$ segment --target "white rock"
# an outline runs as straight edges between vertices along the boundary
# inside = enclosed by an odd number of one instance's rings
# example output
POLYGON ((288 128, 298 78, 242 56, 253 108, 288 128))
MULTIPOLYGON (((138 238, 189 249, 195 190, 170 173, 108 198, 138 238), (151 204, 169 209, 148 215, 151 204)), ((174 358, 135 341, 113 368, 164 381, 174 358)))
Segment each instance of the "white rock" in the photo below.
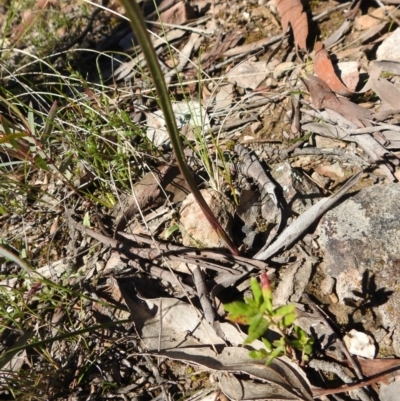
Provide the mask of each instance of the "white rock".
POLYGON ((345 344, 351 354, 359 356, 370 359, 374 358, 376 352, 376 348, 374 344, 374 340, 368 335, 364 333, 357 331, 353 329, 343 338, 345 344))
POLYGON ((384 40, 377 50, 376 55, 376 60, 388 60, 400 62, 400 28, 397 28, 388 38, 384 40))

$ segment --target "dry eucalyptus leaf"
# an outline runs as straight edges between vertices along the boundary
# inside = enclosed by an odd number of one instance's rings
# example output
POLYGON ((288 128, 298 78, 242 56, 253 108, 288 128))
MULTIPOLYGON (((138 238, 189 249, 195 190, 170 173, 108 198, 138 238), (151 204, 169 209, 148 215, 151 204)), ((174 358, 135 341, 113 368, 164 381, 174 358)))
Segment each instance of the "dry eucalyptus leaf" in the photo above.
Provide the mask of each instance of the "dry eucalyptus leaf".
POLYGON ((308 34, 308 23, 306 14, 303 10, 301 0, 276 0, 277 9, 282 19, 282 23, 283 33, 285 34, 290 23, 292 28, 296 45, 302 50, 306 50, 306 42, 308 34))
POLYGON ((265 80, 269 73, 266 61, 262 62, 244 61, 234 68, 230 70, 226 76, 229 82, 238 86, 242 88, 248 88, 255 89, 265 80))
POLYGON ((368 82, 371 86, 371 89, 378 95, 380 99, 387 103, 391 108, 395 109, 399 108, 400 102, 400 84, 393 84, 384 79, 376 79, 370 78, 368 82))
POLYGON ((323 109, 323 108, 332 110, 340 114, 354 124, 361 128, 362 127, 370 125, 369 120, 373 118, 371 111, 356 104, 343 97, 338 98, 325 81, 317 76, 311 74, 307 74, 307 79, 302 79, 311 95, 312 103, 317 109, 323 109))
POLYGON ((226 347, 217 355, 210 347, 196 347, 176 350, 163 351, 158 354, 169 358, 203 366, 209 369, 225 373, 219 375, 221 389, 229 398, 237 400, 253 399, 286 400, 303 400, 312 401, 312 396, 310 386, 302 371, 293 363, 287 358, 277 358, 268 366, 265 365, 265 361, 251 359, 248 354, 248 350, 241 347, 226 347), (232 375, 227 375, 230 373, 248 374, 251 378, 236 377, 232 375), (262 384, 256 385, 253 378, 264 381, 262 384))

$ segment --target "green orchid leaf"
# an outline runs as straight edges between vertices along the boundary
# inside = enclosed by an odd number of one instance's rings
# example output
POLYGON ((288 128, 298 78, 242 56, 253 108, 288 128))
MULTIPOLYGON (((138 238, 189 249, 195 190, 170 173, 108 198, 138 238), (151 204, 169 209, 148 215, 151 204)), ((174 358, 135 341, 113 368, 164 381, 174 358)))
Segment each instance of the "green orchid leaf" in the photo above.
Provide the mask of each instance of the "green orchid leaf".
POLYGON ((269 354, 269 355, 267 359, 266 364, 267 366, 271 364, 275 358, 279 357, 280 356, 285 355, 285 353, 284 348, 279 347, 275 349, 269 354))
POLYGON ((263 314, 259 312, 252 320, 249 327, 248 336, 244 342, 244 344, 249 344, 255 340, 261 337, 267 330, 270 324, 271 323, 266 320, 265 321, 263 314))
POLYGON ((292 325, 296 318, 296 313, 294 312, 290 313, 289 313, 285 315, 284 315, 281 321, 284 327, 288 327, 292 325))
POLYGON ((47 171, 49 171, 49 168, 45 160, 38 154, 34 157, 34 163, 41 169, 47 171))
POLYGON ((257 310, 256 310, 247 304, 242 302, 235 302, 228 304, 224 305, 224 309, 229 313, 228 318, 232 321, 239 324, 250 324, 249 319, 257 314, 257 310))
POLYGON ((261 338, 262 341, 265 346, 269 352, 271 352, 273 348, 271 342, 264 338, 261 338))
POLYGON ((51 133, 54 127, 54 120, 56 115, 57 109, 57 101, 54 101, 49 112, 45 125, 41 139, 42 143, 44 142, 44 139, 51 135, 51 133))
POLYGON ((260 350, 253 350, 249 352, 249 356, 254 359, 263 359, 268 357, 269 355, 269 354, 266 350, 262 349, 258 349, 260 350))
POLYGON ((285 305, 275 309, 273 313, 273 316, 283 316, 294 312, 295 308, 294 305, 285 305))
POLYGON ((257 305, 261 305, 263 301, 263 297, 260 284, 256 278, 251 278, 250 283, 250 284, 254 299, 257 305))
POLYGON ((131 23, 132 28, 146 60, 149 71, 158 96, 158 101, 161 109, 164 115, 166 126, 177 163, 183 176, 196 200, 210 224, 233 255, 238 255, 238 251, 235 245, 221 226, 202 195, 187 164, 180 136, 167 87, 165 82, 164 75, 160 67, 158 59, 148 32, 146 24, 137 0, 120 0, 131 23))

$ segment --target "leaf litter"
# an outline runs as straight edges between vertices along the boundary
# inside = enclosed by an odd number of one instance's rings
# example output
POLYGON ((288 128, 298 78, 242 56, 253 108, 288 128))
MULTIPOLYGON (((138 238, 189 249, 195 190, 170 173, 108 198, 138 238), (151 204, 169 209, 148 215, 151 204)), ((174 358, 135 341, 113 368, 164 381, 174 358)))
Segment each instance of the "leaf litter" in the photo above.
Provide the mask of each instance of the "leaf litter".
MULTIPOLYGON (((329 392, 329 383, 306 376, 299 360, 276 359, 270 367, 249 358, 247 350, 238 343, 242 330, 226 322, 222 304, 243 296, 248 287, 247 279, 265 269, 277 283, 277 303, 297 302, 299 318, 309 303, 302 293, 310 293, 328 309, 336 307, 333 289, 330 301, 316 290, 320 284, 318 263, 324 263, 324 255, 313 232, 319 218, 356 188, 398 181, 400 61, 393 50, 388 59, 376 59, 393 35, 391 24, 397 25, 397 10, 372 1, 364 9, 357 0, 342 6, 330 1, 314 3, 309 9, 296 0, 277 0, 266 5, 218 2, 197 1, 195 10, 183 1, 176 10, 191 16, 178 22, 164 13, 165 33, 159 30, 153 40, 176 106, 176 118, 182 122, 182 132, 196 133, 186 141, 188 159, 201 187, 212 181, 215 190, 239 202, 245 222, 237 218, 231 232, 243 255, 237 258, 222 250, 181 246, 184 228, 179 219, 179 205, 188 193, 168 148, 162 118, 153 124, 148 116, 157 116, 158 108, 145 77, 146 64, 139 48, 132 51, 132 34, 120 28, 119 45, 128 56, 100 62, 104 82, 115 82, 120 104, 127 103, 148 118, 137 120, 147 139, 158 152, 135 160, 149 175, 136 181, 130 194, 117 194, 118 208, 100 211, 90 205, 91 229, 79 223, 83 208, 75 197, 54 184, 51 196, 68 201, 60 216, 66 223, 53 230, 48 221, 43 222, 53 237, 64 230, 50 263, 42 258, 34 266, 36 273, 14 278, 19 269, 6 261, 1 286, 25 291, 28 298, 43 306, 37 293, 46 290, 36 281, 46 279, 45 284, 70 288, 73 295, 62 297, 65 306, 41 318, 44 329, 31 331, 40 321, 36 318, 17 330, 9 320, 8 341, 3 333, 5 361, 10 367, 1 382, 6 384, 11 374, 32 369, 46 371, 46 362, 27 348, 23 355, 12 349, 22 343, 39 341, 82 330, 81 323, 88 327, 106 324, 90 343, 91 351, 98 356, 98 372, 83 362, 86 350, 75 350, 61 338, 48 347, 50 357, 69 361, 68 369, 77 373, 65 379, 61 370, 46 382, 51 395, 63 399, 56 383, 65 382, 74 398, 80 381, 87 396, 93 390, 100 394, 105 382, 115 383, 116 390, 107 390, 110 396, 120 393, 127 397, 178 399, 195 389, 203 394, 181 369, 188 364, 215 372, 220 389, 229 399, 281 399, 308 400, 329 392), (300 195, 311 199, 300 213, 294 212, 293 203, 285 201, 289 178, 303 182, 313 180, 319 191, 302 187, 300 195), (346 87, 333 62, 334 58, 357 63, 354 88, 346 87), (178 228, 170 241, 162 241, 163 235, 174 223, 178 228), (273 178, 284 162, 290 164, 283 177, 273 178), (228 95, 220 84, 230 82, 229 102, 219 107, 228 95), (80 252, 87 252, 91 243, 97 250, 89 257, 80 258, 80 252), (186 383, 181 387, 164 384, 166 380, 186 383), (372 15, 367 29, 360 19, 372 15), (255 200, 242 202, 247 190, 255 200), (115 218, 109 226, 103 212, 115 218), (64 259, 74 258, 74 270, 64 259), (195 122, 190 128, 186 114, 195 122), (75 293, 84 292, 84 301, 75 293)), ((12 214, 7 214, 1 229, 2 238, 10 238, 11 232, 46 237, 21 223, 12 214)), ((16 27, 13 42, 36 25, 30 10, 23 19, 29 22, 16 27)), ((322 342, 327 329, 300 318, 305 330, 315 327, 315 336, 322 342)), ((384 400, 383 386, 378 375, 372 388, 384 400)), ((376 374, 365 361, 361 365, 365 380, 376 374)), ((1 139, 11 136, 3 119, 1 139)), ((155 27, 156 13, 143 9, 155 27)), ((163 1, 159 10, 169 10, 172 4, 163 1)), ((338 335, 342 337, 351 327, 341 326, 338 335)), ((386 371, 386 362, 383 358, 378 372, 386 371)), ((208 377, 197 381, 211 387, 208 377)), ((318 359, 329 356, 327 347, 318 359)), ((400 357, 394 347, 389 355, 400 357)), ((389 337, 389 328, 379 328, 389 337)), ((93 83, 100 82, 91 71, 93 83)))

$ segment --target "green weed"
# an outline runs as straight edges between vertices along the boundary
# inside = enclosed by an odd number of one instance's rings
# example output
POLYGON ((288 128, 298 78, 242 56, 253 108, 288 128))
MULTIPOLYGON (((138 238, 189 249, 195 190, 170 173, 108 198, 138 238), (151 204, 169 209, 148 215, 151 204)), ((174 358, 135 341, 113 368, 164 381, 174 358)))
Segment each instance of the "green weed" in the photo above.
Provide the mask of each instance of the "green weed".
POLYGON ((312 351, 313 340, 307 335, 305 331, 298 326, 294 324, 296 317, 294 305, 288 305, 277 307, 273 307, 273 298, 271 286, 268 277, 265 272, 261 274, 261 286, 255 278, 251 279, 252 298, 246 298, 244 303, 239 301, 224 305, 225 310, 229 312, 228 318, 234 322, 249 326, 248 331, 248 335, 243 344, 249 344, 260 338, 266 349, 262 349, 250 351, 250 357, 258 359, 266 359, 266 365, 270 364, 277 357, 288 354, 293 356, 294 351, 301 351, 301 361, 307 361, 312 351), (269 329, 279 333, 280 339, 271 342, 263 336, 269 329))

